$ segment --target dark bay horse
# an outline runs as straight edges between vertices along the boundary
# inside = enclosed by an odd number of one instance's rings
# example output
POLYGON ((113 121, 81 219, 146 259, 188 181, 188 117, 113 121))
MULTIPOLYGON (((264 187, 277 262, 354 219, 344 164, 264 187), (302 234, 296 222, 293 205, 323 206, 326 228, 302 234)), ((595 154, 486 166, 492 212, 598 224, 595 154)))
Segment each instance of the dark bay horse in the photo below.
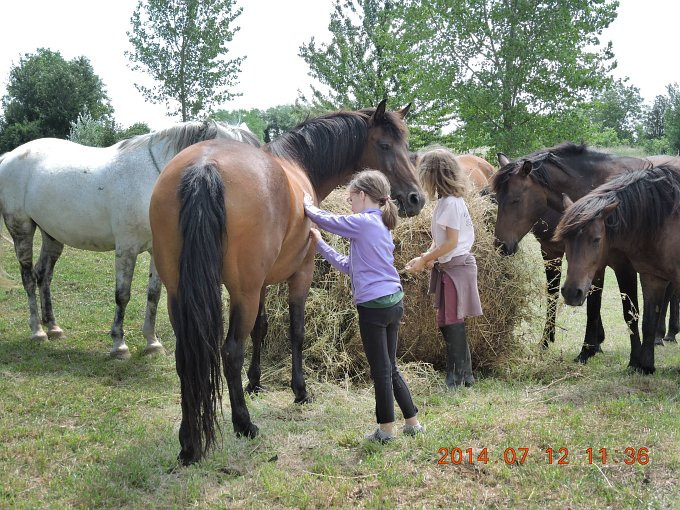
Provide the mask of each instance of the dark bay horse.
POLYGON ((267 285, 287 280, 289 287, 290 332, 293 358, 291 385, 297 402, 308 401, 302 365, 302 343, 304 335, 304 304, 311 284, 315 249, 309 238, 311 222, 304 216, 303 195, 307 191, 320 202, 337 186, 347 183, 355 172, 367 167, 381 170, 390 181, 392 193, 403 215, 417 215, 426 202, 409 158, 405 120, 408 109, 387 113, 384 100, 376 109, 335 113, 306 121, 260 150, 237 142, 209 142, 198 144, 177 155, 163 171, 152 193, 150 214, 155 264, 168 293, 168 310, 176 338, 176 366, 181 385, 182 419, 179 434, 181 463, 190 464, 201 459, 216 440, 217 411, 221 408, 221 366, 223 362, 230 400, 235 434, 254 438, 259 429, 251 422, 241 381, 244 339, 250 332, 254 343, 253 361, 248 371, 249 389, 256 390, 260 383, 259 348, 267 329, 264 299, 267 285), (221 298, 221 284, 225 285, 230 295, 229 328, 224 340, 221 298))
MULTIPOLYGON (((546 325, 544 331, 544 345, 554 341, 555 315, 561 272, 561 262, 564 252, 563 244, 552 239, 563 210, 562 194, 566 194, 575 199, 582 197, 595 187, 622 173, 652 167, 653 163, 646 159, 616 156, 595 151, 581 145, 567 143, 539 151, 511 162, 503 153, 499 154, 500 170, 492 177, 491 185, 498 203, 498 211, 495 234, 502 253, 511 255, 516 251, 518 242, 531 230, 541 245, 549 293, 546 325)), ((637 277, 630 261, 620 254, 612 251, 607 262, 615 271, 621 292, 624 317, 631 331, 631 350, 640 343, 637 322, 637 277)), ((589 293, 587 310, 588 316, 583 347, 576 360, 584 363, 600 349, 600 344, 604 338, 604 331, 600 317, 601 295, 604 278, 604 264, 593 278, 594 289, 589 293)))
MULTIPOLYGON (((669 166, 661 166, 648 170, 623 174, 597 188, 567 208, 556 230, 555 239, 564 243, 568 264, 567 275, 562 291, 566 304, 581 305, 594 275, 605 261, 608 252, 616 250, 624 254, 639 273, 643 291, 644 307, 642 332, 643 342, 632 355, 634 368, 648 374, 654 372, 654 339, 662 303, 670 283, 680 289, 680 178, 680 172, 669 166)), ((565 206, 571 202, 567 198, 565 206)))

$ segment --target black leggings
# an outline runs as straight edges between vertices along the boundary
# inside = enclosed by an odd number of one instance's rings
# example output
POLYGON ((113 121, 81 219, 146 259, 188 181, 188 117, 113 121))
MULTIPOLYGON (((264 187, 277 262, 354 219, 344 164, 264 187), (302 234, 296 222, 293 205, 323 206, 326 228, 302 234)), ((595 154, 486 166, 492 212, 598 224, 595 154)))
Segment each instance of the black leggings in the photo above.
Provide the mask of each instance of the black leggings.
POLYGON ((417 409, 413 402, 407 385, 396 365, 396 355, 399 325, 403 314, 403 305, 401 301, 389 308, 370 308, 358 306, 360 332, 364 348, 370 367, 375 389, 376 411, 377 422, 381 424, 394 422, 394 400, 396 400, 402 412, 405 419, 412 418, 417 414, 417 409))

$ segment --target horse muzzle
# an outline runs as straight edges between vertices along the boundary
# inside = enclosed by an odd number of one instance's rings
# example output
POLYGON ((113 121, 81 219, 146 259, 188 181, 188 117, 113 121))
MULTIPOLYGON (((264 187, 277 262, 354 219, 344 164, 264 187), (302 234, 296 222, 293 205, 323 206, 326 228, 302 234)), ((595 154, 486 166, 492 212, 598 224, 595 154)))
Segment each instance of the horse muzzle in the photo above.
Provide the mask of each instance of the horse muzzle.
POLYGON ((425 204, 425 198, 422 193, 413 191, 406 194, 398 193, 394 197, 398 204, 399 216, 406 217, 410 217, 418 215, 424 206, 425 204))
POLYGON ((588 293, 581 288, 577 286, 570 286, 564 285, 561 289, 562 295, 566 304, 572 306, 581 306, 584 302, 588 293))
POLYGON ((518 247, 518 241, 506 242, 495 240, 494 244, 500 251, 501 255, 506 256, 514 255, 517 251, 518 247))

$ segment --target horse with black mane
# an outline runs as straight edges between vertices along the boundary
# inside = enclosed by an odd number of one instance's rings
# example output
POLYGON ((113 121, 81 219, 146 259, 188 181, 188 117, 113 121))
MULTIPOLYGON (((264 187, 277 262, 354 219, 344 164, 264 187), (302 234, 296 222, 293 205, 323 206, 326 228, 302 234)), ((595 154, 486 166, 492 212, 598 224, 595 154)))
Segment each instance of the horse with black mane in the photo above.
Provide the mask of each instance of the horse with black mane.
MULTIPOLYGON (((546 325, 544 331, 544 345, 554 341, 556 306, 561 274, 561 262, 564 252, 563 244, 552 239, 563 210, 562 194, 567 194, 575 199, 582 197, 594 188, 618 174, 653 167, 654 159, 620 157, 592 150, 584 145, 565 143, 554 147, 544 149, 512 161, 503 154, 499 153, 500 169, 490 181, 498 204, 498 211, 495 232, 497 242, 503 254, 515 253, 519 241, 531 230, 541 245, 548 288, 548 301, 546 325)), ((612 250, 608 263, 615 271, 621 293, 624 318, 630 329, 631 351, 640 343, 637 322, 637 276, 629 261, 612 250)), ((593 276, 593 289, 588 293, 587 321, 583 347, 576 360, 584 363, 600 349, 600 344, 604 339, 604 330, 600 316, 601 294, 604 281, 604 266, 593 276)), ((678 330, 676 301, 668 335, 673 335, 678 330)), ((673 163, 673 158, 664 157, 673 163)))
POLYGON ((616 250, 624 254, 640 274, 644 303, 642 334, 642 345, 631 355, 633 367, 647 374, 654 372, 654 336, 659 321, 661 306, 670 284, 680 289, 680 173, 676 168, 664 165, 652 169, 623 174, 602 185, 572 204, 569 198, 565 199, 566 210, 556 230, 555 239, 564 243, 568 264, 566 280, 561 290, 566 303, 570 305, 581 305, 597 270, 605 262, 607 253, 616 250))
POLYGON ((259 150, 236 142, 204 142, 186 149, 169 163, 156 184, 151 199, 150 214, 155 262, 168 294, 168 310, 176 337, 176 363, 181 385, 180 461, 186 465, 198 461, 215 442, 218 410, 221 402, 221 366, 223 362, 230 400, 235 434, 254 438, 258 431, 248 413, 241 381, 244 339, 250 332, 255 349, 248 373, 248 390, 255 391, 260 387, 260 346, 267 329, 264 304, 267 285, 287 280, 289 289, 290 335, 293 358, 291 384, 297 403, 309 401, 302 368, 302 345, 304 334, 304 305, 312 280, 315 248, 309 237, 311 223, 304 215, 303 196, 306 191, 321 202, 335 187, 347 183, 355 172, 367 167, 382 171, 390 182, 392 194, 403 215, 416 215, 424 206, 424 197, 409 158, 405 118, 409 107, 397 112, 386 112, 384 100, 376 109, 334 113, 306 121, 259 150), (224 340, 221 293, 223 283, 229 294, 229 329, 224 340))
MULTIPOLYGON (((32 339, 62 338, 64 334, 54 316, 50 288, 54 267, 65 245, 92 251, 115 251, 115 311, 111 334, 113 345, 109 355, 119 358, 129 358, 130 352, 124 337, 123 322, 138 254, 151 249, 151 233, 148 210, 152 187, 167 162, 181 150, 199 141, 211 139, 232 139, 259 146, 257 138, 248 130, 212 121, 192 121, 124 140, 110 147, 102 148, 85 146, 61 139, 43 138, 26 143, 0 157, 0 211, 14 242, 14 247, 20 266, 22 280, 28 299, 32 339), (37 226, 42 234, 41 252, 37 264, 33 267, 33 238, 37 226), (39 316, 36 287, 39 291, 42 316, 39 316)), ((156 311, 161 292, 161 282, 151 260, 147 296, 147 304, 143 333, 147 342, 145 354, 164 350, 155 333, 156 311)))

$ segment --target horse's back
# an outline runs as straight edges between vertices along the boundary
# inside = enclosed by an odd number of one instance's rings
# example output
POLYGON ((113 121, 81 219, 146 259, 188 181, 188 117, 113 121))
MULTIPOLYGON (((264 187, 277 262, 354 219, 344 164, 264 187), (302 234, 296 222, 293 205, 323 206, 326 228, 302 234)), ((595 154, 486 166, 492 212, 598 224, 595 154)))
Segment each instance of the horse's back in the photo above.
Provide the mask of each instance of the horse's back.
POLYGON ((288 276, 278 259, 288 257, 296 245, 305 245, 308 236, 303 230, 304 214, 301 198, 299 207, 292 206, 291 187, 287 171, 278 160, 265 152, 240 142, 219 140, 199 143, 180 152, 163 171, 154 188, 151 200, 150 215, 155 257, 158 269, 167 287, 176 286, 177 268, 182 242, 179 227, 181 205, 178 191, 185 173, 196 167, 211 165, 217 170, 224 184, 224 200, 226 215, 226 242, 224 246, 224 265, 223 278, 230 292, 247 284, 246 280, 265 282, 277 281, 288 276), (292 236, 290 231, 291 217, 296 218, 300 226, 292 236))
POLYGON ((484 159, 471 154, 465 154, 461 155, 457 155, 456 159, 461 167, 471 179, 477 189, 480 189, 486 186, 494 172, 494 167, 484 159))

